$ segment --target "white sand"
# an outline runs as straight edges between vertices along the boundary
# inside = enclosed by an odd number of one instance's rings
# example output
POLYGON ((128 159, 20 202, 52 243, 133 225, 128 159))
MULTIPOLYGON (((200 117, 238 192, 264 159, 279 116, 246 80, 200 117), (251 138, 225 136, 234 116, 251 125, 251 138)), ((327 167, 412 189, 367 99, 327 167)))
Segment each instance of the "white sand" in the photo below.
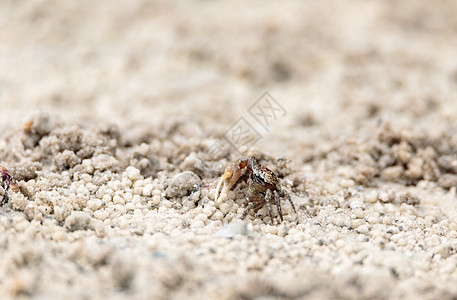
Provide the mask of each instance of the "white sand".
POLYGON ((452 1, 421 3, 414 1, 299 1, 286 3, 226 1, 190 1, 179 3, 118 0, 96 5, 92 1, 2 2, 0 8, 0 160, 17 180, 21 192, 9 191, 9 203, 0 208, 0 295, 4 297, 60 298, 211 299, 294 298, 313 299, 451 299, 457 297, 457 222, 456 203, 457 171, 457 101, 457 34, 456 3, 452 1), (222 136, 241 117, 257 125, 248 110, 267 90, 286 112, 265 128, 255 125, 263 138, 245 151, 276 172, 294 200, 298 214, 283 200, 284 223, 272 227, 266 208, 250 213, 244 222, 238 220, 244 210, 246 185, 241 183, 222 204, 213 202, 215 183, 227 164, 239 155, 222 136), (221 147, 218 153, 211 152, 215 143, 221 147))

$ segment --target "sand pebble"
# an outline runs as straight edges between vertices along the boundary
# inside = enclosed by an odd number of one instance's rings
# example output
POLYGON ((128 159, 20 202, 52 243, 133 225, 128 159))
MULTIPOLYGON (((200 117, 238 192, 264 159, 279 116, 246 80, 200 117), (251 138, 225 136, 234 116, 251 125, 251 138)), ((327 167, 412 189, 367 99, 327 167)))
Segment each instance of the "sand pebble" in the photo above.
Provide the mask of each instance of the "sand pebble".
POLYGON ((133 211, 135 208, 135 204, 130 202, 125 205, 125 209, 128 211, 133 211))
POLYGON ((369 231, 369 226, 366 224, 362 225, 361 225, 357 227, 356 226, 356 231, 360 233, 367 234, 369 231))
POLYGON ((140 170, 132 166, 128 166, 125 171, 127 176, 131 181, 135 181, 141 179, 140 170))
POLYGON ((203 221, 199 220, 199 221, 192 222, 191 227, 194 228, 202 228, 206 225, 205 224, 203 221))
POLYGON ((143 187, 142 194, 142 195, 146 197, 150 197, 152 194, 153 189, 153 185, 151 184, 147 184, 143 187))
POLYGON ((250 231, 248 231, 246 224, 241 220, 235 220, 230 223, 230 224, 226 225, 221 229, 214 234, 214 236, 222 238, 232 238, 237 235, 251 235, 250 231))
POLYGON ((123 205, 125 204, 125 202, 124 198, 119 195, 115 195, 113 198, 113 203, 123 205))
POLYGON ((94 212, 94 217, 99 220, 103 221, 109 217, 109 213, 105 210, 98 210, 94 212))
POLYGON ((215 207, 211 205, 207 205, 203 210, 203 214, 204 214, 209 218, 216 212, 216 208, 215 207))
POLYGON ((92 199, 87 202, 88 209, 89 208, 94 211, 95 211, 101 208, 103 204, 103 202, 99 199, 92 199))
POLYGON ((201 182, 201 179, 194 173, 190 171, 186 171, 173 176, 170 186, 166 190, 166 196, 169 198, 181 197, 189 195, 191 190, 201 182))
POLYGON ((351 179, 342 179, 339 183, 340 187, 345 188, 349 188, 354 186, 355 184, 355 182, 351 179))
POLYGON ((88 229, 91 225, 91 220, 90 216, 83 212, 73 211, 65 220, 65 228, 70 231, 80 230, 84 230, 88 229))

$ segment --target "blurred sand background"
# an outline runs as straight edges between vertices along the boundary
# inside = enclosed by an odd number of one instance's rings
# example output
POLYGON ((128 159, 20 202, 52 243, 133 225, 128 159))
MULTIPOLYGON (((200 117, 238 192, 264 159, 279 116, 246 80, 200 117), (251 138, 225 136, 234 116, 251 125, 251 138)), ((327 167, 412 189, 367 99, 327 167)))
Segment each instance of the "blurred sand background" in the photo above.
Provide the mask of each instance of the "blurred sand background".
POLYGON ((115 1, 104 2, 82 1, 4 1, 0 3, 0 163, 7 166, 18 181, 20 193, 10 192, 10 201, 0 209, 0 293, 8 297, 57 298, 188 298, 251 299, 255 298, 450 299, 457 296, 457 220, 455 191, 457 183, 457 54, 457 2, 391 1, 190 1, 115 1), (222 228, 242 215, 243 185, 229 195, 234 198, 221 207, 213 202, 213 187, 201 189, 198 201, 193 200, 194 184, 212 185, 237 153, 226 144, 223 135, 240 116, 249 118, 248 108, 267 90, 284 108, 287 113, 261 132, 263 136, 249 151, 278 174, 300 210, 296 216, 284 201, 285 223, 271 227, 265 208, 247 218, 232 238, 220 237, 222 228), (208 149, 215 140, 224 147, 219 157, 208 156, 208 149), (23 128, 31 120, 31 128, 23 128))

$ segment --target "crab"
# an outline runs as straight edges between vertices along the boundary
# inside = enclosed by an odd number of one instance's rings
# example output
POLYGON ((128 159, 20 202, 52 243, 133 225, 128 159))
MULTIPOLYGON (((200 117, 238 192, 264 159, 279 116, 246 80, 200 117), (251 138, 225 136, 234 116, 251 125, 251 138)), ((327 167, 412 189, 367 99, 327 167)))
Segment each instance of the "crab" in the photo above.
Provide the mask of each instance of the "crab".
POLYGON ((247 181, 248 186, 247 195, 247 206, 242 215, 241 219, 245 218, 250 209, 258 210, 266 203, 272 225, 274 225, 273 217, 272 202, 276 205, 280 220, 283 221, 282 209, 280 202, 280 196, 287 198, 295 213, 297 213, 293 202, 289 194, 282 188, 276 175, 269 169, 257 162, 256 158, 252 156, 248 156, 233 160, 226 168, 216 187, 215 196, 216 202, 220 202, 226 199, 228 191, 241 181, 247 181))
POLYGON ((8 202, 8 198, 7 194, 10 187, 15 191, 19 189, 13 177, 9 172, 4 166, 0 165, 0 173, 1 185, 4 190, 4 193, 2 198, 0 202, 0 206, 8 202))

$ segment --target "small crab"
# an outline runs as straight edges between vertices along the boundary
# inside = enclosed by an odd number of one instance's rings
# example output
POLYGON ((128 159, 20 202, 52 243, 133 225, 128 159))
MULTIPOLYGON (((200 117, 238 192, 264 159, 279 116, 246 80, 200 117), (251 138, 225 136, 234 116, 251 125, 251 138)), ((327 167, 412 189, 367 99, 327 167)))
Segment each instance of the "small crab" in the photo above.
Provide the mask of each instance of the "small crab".
POLYGON ((0 165, 0 173, 1 185, 4 190, 4 193, 1 201, 0 202, 0 206, 8 202, 8 198, 7 193, 10 187, 14 190, 16 191, 19 189, 13 177, 6 168, 0 165))
POLYGON ((247 196, 248 204, 242 215, 241 219, 244 219, 250 209, 260 209, 263 205, 267 204, 268 212, 273 225, 273 213, 271 204, 275 203, 282 223, 283 219, 282 210, 280 202, 280 196, 286 196, 295 213, 296 211, 294 204, 290 196, 286 191, 282 189, 277 177, 272 171, 258 163, 254 156, 238 158, 233 161, 226 167, 225 171, 217 185, 215 193, 215 200, 219 202, 223 200, 227 197, 227 192, 240 181, 247 180, 248 187, 247 196))

